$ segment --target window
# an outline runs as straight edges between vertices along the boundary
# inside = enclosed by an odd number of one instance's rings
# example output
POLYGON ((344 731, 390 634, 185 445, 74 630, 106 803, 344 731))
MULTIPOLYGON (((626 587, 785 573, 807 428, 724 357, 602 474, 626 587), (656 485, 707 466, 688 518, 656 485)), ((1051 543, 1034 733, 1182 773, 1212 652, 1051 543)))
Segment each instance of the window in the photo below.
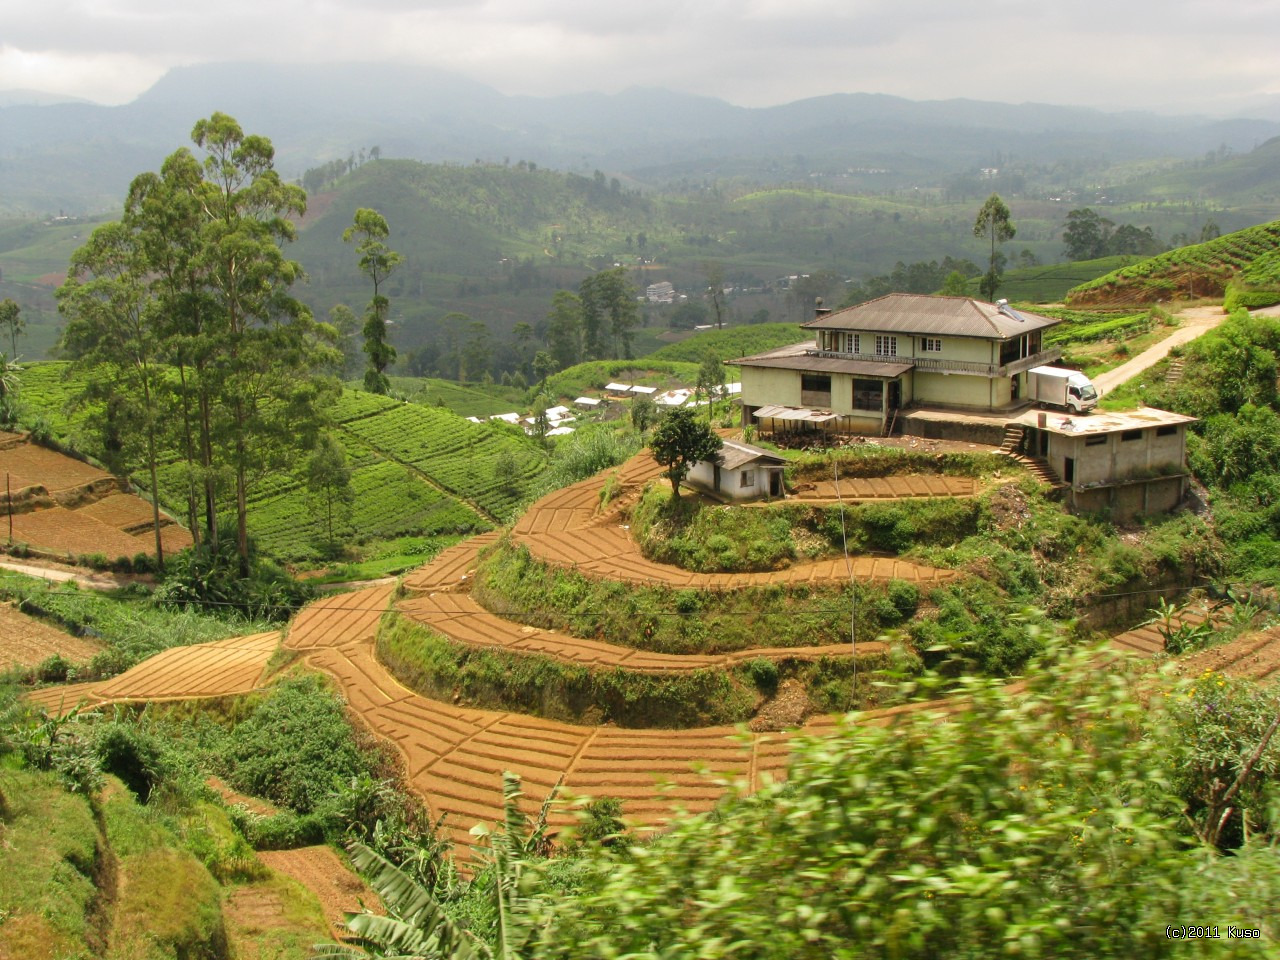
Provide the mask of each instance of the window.
POLYGON ((810 374, 801 374, 801 404, 814 406, 825 407, 829 406, 831 402, 831 379, 830 375, 810 374))
POLYGON ((855 354, 860 352, 860 335, 855 333, 843 333, 844 347, 844 352, 855 354))
POLYGON ((854 409, 878 412, 882 411, 883 401, 882 403, 884 383, 878 380, 862 380, 854 379, 853 384, 853 405, 854 409))
POLYGON ((921 338, 921 352, 941 352, 942 348, 941 340, 937 338, 921 338))
POLYGON ((1177 434, 1178 430, 1177 425, 1163 425, 1156 428, 1156 437, 1162 437, 1173 436, 1177 434))
POLYGON ((1103 445, 1107 443, 1107 435, 1093 435, 1087 437, 1085 441, 1085 446, 1090 446, 1103 445))
POLYGON ((755 470, 743 470, 740 475, 741 478, 740 483, 740 488, 747 488, 754 487, 756 481, 755 474, 755 470))
POLYGON ((875 355, 897 357, 897 336, 875 335, 875 355))
POLYGON ((1143 431, 1139 428, 1134 430, 1129 430, 1121 432, 1121 441, 1125 442, 1141 440, 1143 431))

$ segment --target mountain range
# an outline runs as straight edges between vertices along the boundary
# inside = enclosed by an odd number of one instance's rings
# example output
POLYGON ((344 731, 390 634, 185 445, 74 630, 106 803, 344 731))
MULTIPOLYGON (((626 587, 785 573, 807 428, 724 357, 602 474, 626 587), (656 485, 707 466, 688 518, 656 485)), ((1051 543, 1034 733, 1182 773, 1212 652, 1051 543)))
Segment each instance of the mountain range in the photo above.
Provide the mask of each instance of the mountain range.
POLYGON ((1017 162, 1096 172, 1156 160, 1189 160, 1213 151, 1246 152, 1280 133, 1280 123, 1270 119, 1224 119, 963 100, 917 102, 885 95, 837 94, 766 108, 740 108, 724 101, 654 88, 548 97, 512 96, 460 76, 428 68, 366 64, 307 66, 220 63, 174 69, 133 102, 119 106, 57 101, 29 93, 0 93, 0 215, 97 212, 117 209, 129 180, 186 142, 193 122, 217 110, 236 116, 246 130, 269 136, 277 146, 279 170, 291 179, 313 166, 376 146, 383 156, 462 164, 525 160, 546 167, 590 173, 598 168, 636 188, 687 185, 731 178, 770 184, 838 172, 868 175, 879 190, 939 185, 949 177, 1017 162))

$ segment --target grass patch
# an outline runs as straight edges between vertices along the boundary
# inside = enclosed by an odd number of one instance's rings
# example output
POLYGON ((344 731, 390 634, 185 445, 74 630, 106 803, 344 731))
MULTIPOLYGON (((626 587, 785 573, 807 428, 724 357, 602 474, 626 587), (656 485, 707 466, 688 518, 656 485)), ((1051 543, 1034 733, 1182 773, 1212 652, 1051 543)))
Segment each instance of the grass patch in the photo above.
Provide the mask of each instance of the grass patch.
POLYGON ((65 791, 55 774, 26 770, 0 769, 0 846, 4 851, 4 869, 0 871, 0 937, 9 956, 42 960, 90 954, 90 912, 97 893, 95 878, 98 868, 98 832, 87 797, 65 791))
POLYGON ((174 956, 203 960, 220 960, 228 955, 228 944, 221 908, 221 893, 218 883, 152 811, 136 804, 131 794, 116 781, 109 781, 101 805, 106 836, 118 860, 119 893, 114 912, 109 958, 160 957, 174 956))
POLYGON ((0 597, 13 601, 22 612, 49 621, 78 636, 90 636, 106 646, 86 665, 81 665, 69 672, 67 679, 81 681, 113 676, 162 650, 270 630, 269 624, 233 616, 214 616, 191 609, 177 610, 153 604, 146 595, 127 591, 114 595, 79 589, 69 584, 54 586, 45 581, 0 569, 0 597))
POLYGON ((718 668, 676 673, 645 673, 622 668, 592 669, 543 656, 477 648, 452 642, 435 631, 396 614, 388 614, 380 628, 377 643, 378 657, 399 680, 414 690, 439 701, 459 699, 469 706, 497 710, 511 710, 570 723, 589 725, 608 723, 630 728, 682 728, 746 722, 785 679, 799 678, 820 710, 833 710, 867 706, 878 695, 870 680, 891 665, 900 670, 917 663, 913 658, 880 653, 853 658, 823 658, 817 662, 773 661, 757 657, 728 670, 718 668))
MULTIPOLYGON (((779 584, 714 592, 656 586, 641 587, 583 576, 576 572, 537 561, 525 548, 503 543, 484 554, 471 590, 477 601, 500 616, 537 626, 619 645, 674 654, 717 653, 763 646, 789 647, 842 642, 850 628, 854 594, 850 584, 779 584)), ((872 637, 903 624, 914 614, 920 597, 915 585, 902 581, 857 584, 857 626, 860 636, 872 637)))
POLYGON ((863 554, 870 552, 898 554, 915 547, 951 543, 976 533, 981 508, 975 498, 932 498, 907 502, 857 503, 844 506, 818 506, 795 503, 764 506, 713 506, 688 498, 673 502, 661 484, 650 485, 632 513, 632 530, 646 558, 697 572, 755 572, 788 568, 795 562, 841 555, 846 543, 850 553, 863 554))

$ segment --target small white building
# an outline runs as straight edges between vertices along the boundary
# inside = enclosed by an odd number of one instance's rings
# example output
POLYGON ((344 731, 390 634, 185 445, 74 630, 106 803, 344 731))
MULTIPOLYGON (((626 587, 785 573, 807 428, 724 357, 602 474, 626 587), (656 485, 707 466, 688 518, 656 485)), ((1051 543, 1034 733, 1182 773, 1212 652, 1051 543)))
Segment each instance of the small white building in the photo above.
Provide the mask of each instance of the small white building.
POLYGON ((691 467, 687 480, 690 486, 723 499, 734 501, 743 501, 763 498, 782 498, 785 494, 783 472, 787 461, 776 453, 743 443, 725 439, 717 461, 700 461, 691 467))

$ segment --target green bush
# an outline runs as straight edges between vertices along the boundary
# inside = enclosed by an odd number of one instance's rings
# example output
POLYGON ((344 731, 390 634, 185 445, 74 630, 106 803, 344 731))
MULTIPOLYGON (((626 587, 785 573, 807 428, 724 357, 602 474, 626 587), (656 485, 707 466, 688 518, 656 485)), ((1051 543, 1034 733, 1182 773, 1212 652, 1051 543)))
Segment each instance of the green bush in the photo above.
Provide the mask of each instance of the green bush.
POLYGON ((285 679, 273 689, 248 718, 236 725, 228 738, 222 760, 226 779, 239 790, 307 814, 320 809, 333 793, 339 781, 359 773, 363 766, 360 751, 346 719, 342 700, 328 690, 319 678, 310 675, 285 679))

